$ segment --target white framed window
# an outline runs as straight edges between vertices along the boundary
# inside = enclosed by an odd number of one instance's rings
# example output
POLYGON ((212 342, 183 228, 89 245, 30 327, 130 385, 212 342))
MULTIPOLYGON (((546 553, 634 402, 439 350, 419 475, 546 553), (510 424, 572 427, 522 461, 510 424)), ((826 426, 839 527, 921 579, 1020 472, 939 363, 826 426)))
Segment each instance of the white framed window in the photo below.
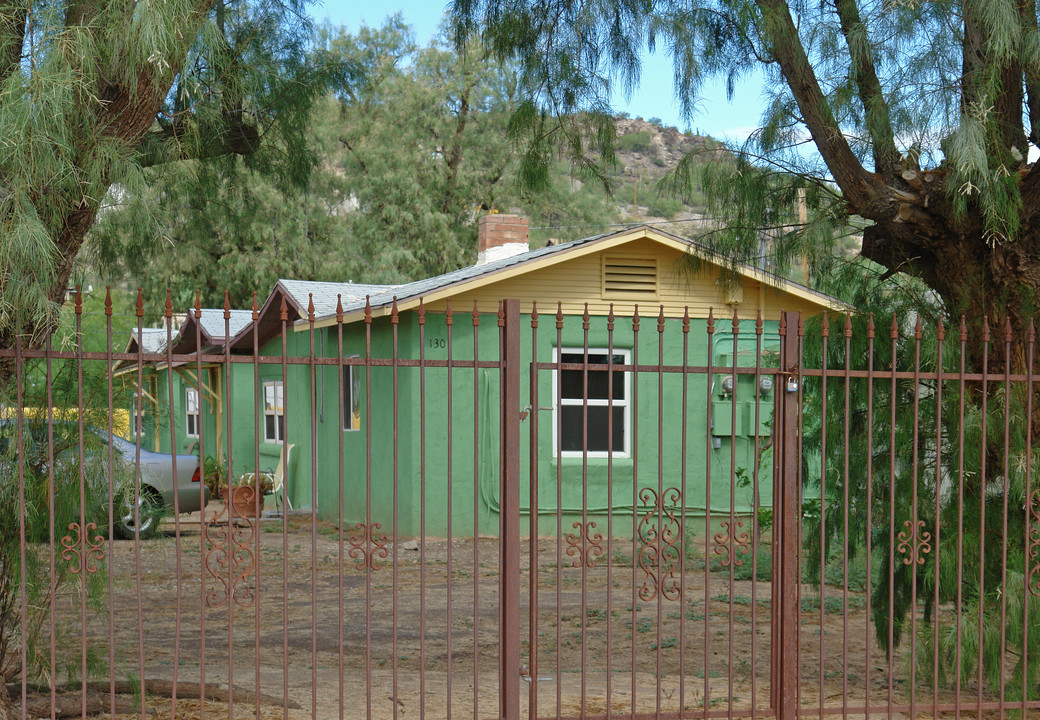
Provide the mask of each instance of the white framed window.
POLYGON ((284 384, 280 381, 263 382, 264 404, 264 442, 279 443, 283 442, 285 434, 284 395, 284 384))
POLYGON ((187 387, 185 393, 186 438, 199 438, 199 396, 198 392, 195 388, 187 387))
POLYGON ((346 365, 342 369, 343 417, 342 427, 344 431, 358 431, 361 427, 360 386, 355 366, 346 365))
MULTIPOLYGON (((631 389, 630 372, 603 369, 553 371, 553 453, 563 457, 582 457, 587 449, 588 457, 604 457, 626 458, 630 456, 630 397, 631 389), (583 427, 587 427, 587 432, 583 434, 583 427)), ((589 365, 628 365, 630 354, 628 350, 613 349, 612 360, 606 348, 589 348, 587 358, 589 365)), ((586 358, 583 348, 559 348, 554 350, 553 362, 585 364, 586 358)))

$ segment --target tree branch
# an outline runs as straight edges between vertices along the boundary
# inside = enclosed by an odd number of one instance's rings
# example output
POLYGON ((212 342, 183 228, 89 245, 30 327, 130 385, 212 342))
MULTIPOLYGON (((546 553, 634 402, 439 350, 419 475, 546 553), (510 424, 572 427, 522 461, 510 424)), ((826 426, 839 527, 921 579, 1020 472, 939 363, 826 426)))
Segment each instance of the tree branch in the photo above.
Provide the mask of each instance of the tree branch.
POLYGON ((866 28, 862 21, 855 0, 835 0, 835 6, 840 22, 841 30, 850 51, 852 77, 858 89, 860 99, 865 109, 867 128, 871 138, 875 172, 887 177, 893 174, 899 159, 899 154, 895 145, 889 110, 875 67, 866 28))
POLYGON ((756 0, 763 14, 762 31, 802 114, 805 124, 830 171, 854 211, 866 217, 874 216, 866 210, 884 185, 865 170, 851 149, 830 109, 799 39, 798 32, 792 20, 789 8, 785 0, 756 0))
POLYGON ((235 154, 244 156, 253 154, 260 146, 260 133, 254 125, 246 123, 243 116, 225 118, 226 122, 217 127, 198 128, 192 135, 198 137, 199 143, 176 142, 171 153, 171 140, 180 140, 185 134, 183 120, 175 124, 161 123, 159 128, 148 132, 141 141, 137 153, 138 161, 142 167, 151 167, 169 162, 189 159, 200 160, 235 154))

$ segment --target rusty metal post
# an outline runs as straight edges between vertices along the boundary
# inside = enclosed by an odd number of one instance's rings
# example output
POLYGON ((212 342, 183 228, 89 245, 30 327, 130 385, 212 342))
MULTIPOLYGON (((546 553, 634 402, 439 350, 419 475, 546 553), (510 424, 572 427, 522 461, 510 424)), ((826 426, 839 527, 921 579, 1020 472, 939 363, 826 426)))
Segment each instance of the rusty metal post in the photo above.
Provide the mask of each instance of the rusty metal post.
POLYGON ((500 533, 499 549, 500 563, 499 644, 500 719, 505 720, 519 720, 520 648, 520 531, 520 335, 519 300, 505 300, 504 305, 504 327, 502 331, 501 357, 501 400, 500 533))
POLYGON ((800 377, 797 373, 798 351, 798 314, 787 312, 782 315, 780 327, 780 373, 776 383, 776 453, 774 487, 774 551, 772 681, 771 693, 776 720, 792 720, 797 717, 799 607, 796 589, 799 582, 798 522, 800 517, 798 478, 799 465, 797 427, 800 377))

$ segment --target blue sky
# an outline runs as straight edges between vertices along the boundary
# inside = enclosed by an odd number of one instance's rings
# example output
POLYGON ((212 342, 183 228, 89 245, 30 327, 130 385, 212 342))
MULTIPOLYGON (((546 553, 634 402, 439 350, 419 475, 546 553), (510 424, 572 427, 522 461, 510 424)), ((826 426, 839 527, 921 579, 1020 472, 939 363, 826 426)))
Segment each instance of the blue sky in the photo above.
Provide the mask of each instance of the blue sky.
MULTIPOLYGON (((761 79, 754 78, 737 86, 732 103, 726 99, 724 84, 721 80, 702 89, 703 99, 689 125, 681 121, 678 104, 674 100, 671 62, 667 54, 660 51, 645 58, 640 85, 629 99, 618 94, 614 100, 614 109, 648 119, 652 117, 660 118, 664 124, 692 130, 721 139, 741 140, 756 126, 762 111, 761 79)), ((377 26, 389 15, 400 12, 407 23, 413 26, 418 41, 425 45, 435 34, 446 6, 441 0, 393 0, 368 4, 335 0, 327 0, 322 4, 313 6, 310 13, 316 22, 328 21, 332 24, 354 30, 362 25, 377 26)))

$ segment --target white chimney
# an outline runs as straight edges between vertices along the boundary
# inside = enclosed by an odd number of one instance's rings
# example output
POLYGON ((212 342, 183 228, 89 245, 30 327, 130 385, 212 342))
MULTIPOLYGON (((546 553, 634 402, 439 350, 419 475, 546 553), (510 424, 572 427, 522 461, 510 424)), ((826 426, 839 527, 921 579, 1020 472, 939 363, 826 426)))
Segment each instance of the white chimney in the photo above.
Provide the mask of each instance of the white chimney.
POLYGON ((501 214, 482 216, 478 221, 478 258, 477 265, 482 265, 530 251, 529 250, 528 235, 528 219, 517 215, 501 214))

